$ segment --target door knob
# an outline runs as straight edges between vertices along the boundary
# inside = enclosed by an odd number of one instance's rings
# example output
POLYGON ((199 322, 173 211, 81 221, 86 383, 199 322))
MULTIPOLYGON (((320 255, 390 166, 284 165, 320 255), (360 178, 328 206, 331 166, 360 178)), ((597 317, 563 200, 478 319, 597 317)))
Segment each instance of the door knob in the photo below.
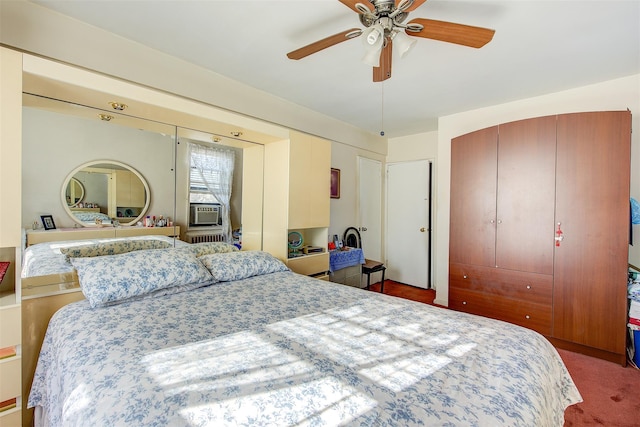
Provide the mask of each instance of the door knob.
POLYGON ((424 232, 423 233, 426 231, 425 227, 421 227, 420 230, 420 232, 424 232))
POLYGON ((367 228, 365 227, 361 227, 361 231, 367 231, 367 228))

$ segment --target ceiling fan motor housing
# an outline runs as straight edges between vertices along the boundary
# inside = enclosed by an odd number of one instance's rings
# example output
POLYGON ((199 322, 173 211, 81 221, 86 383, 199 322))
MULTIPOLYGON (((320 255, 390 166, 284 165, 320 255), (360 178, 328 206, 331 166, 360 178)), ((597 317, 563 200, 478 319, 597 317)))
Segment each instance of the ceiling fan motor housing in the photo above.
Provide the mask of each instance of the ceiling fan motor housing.
POLYGON ((387 13, 387 14, 392 12, 395 8, 395 0, 369 0, 374 6, 379 14, 387 13))

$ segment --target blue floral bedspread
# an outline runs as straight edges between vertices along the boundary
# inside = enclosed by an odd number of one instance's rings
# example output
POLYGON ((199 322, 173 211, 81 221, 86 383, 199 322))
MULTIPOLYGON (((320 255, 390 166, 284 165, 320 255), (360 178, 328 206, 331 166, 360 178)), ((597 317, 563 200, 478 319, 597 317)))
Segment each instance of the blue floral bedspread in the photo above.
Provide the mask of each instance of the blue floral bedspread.
POLYGON ((52 317, 41 352, 28 404, 29 408, 40 404, 51 426, 300 426, 562 426, 564 409, 582 399, 555 349, 540 334, 518 326, 302 276, 289 272, 278 272, 231 282, 223 282, 181 293, 92 309, 86 300, 65 306, 52 317))

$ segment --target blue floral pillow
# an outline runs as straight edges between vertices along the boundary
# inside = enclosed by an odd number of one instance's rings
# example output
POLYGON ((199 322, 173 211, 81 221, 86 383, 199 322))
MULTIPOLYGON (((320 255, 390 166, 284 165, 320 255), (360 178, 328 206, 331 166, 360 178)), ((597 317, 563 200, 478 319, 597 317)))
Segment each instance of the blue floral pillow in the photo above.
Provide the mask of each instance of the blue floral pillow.
POLYGON ((236 252, 211 254, 200 257, 200 260, 210 272, 216 282, 238 280, 249 277, 277 272, 290 270, 284 263, 267 252, 259 251, 238 251, 236 252))
POLYGON ((212 276, 202 263, 196 258, 194 253, 183 248, 143 250, 114 255, 82 258, 72 258, 71 262, 77 271, 81 288, 91 307, 98 307, 148 295, 158 296, 208 285, 214 282, 212 276))
POLYGON ((163 240, 147 239, 131 240, 133 239, 123 239, 119 240, 59 248, 60 252, 64 254, 69 258, 84 257, 90 257, 120 254, 139 250, 154 249, 164 249, 173 247, 172 243, 163 240))
POLYGON ((191 244, 190 246, 195 253, 197 257, 199 257, 210 254, 234 252, 238 251, 237 247, 231 244, 224 242, 205 242, 203 243, 199 243, 191 244))

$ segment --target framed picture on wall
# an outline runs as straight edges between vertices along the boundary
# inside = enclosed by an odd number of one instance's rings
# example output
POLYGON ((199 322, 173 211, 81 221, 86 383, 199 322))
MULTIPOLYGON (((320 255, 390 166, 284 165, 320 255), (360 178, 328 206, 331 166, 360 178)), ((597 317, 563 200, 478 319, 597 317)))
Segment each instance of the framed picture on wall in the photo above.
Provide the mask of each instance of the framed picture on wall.
POLYGON ((42 215, 41 218, 44 229, 47 230, 56 229, 56 227, 52 216, 50 215, 42 215))
POLYGON ((340 169, 332 168, 331 169, 331 179, 330 194, 331 198, 340 198, 340 169))

